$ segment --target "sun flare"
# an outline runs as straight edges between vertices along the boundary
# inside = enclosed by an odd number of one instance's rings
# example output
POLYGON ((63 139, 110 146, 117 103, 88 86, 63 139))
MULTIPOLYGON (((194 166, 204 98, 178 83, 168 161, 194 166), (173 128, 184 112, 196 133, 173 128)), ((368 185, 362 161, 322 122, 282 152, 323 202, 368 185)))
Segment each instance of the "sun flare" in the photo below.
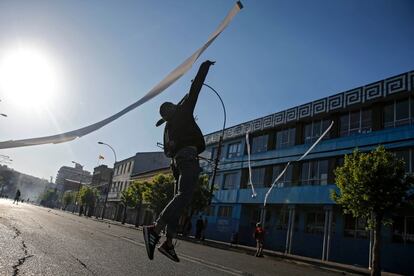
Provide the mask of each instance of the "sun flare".
POLYGON ((38 108, 44 107, 50 103, 55 96, 58 86, 58 80, 56 70, 50 58, 45 54, 39 50, 28 48, 19 48, 4 53, 0 57, 0 95, 17 106, 26 108, 29 107, 38 108))

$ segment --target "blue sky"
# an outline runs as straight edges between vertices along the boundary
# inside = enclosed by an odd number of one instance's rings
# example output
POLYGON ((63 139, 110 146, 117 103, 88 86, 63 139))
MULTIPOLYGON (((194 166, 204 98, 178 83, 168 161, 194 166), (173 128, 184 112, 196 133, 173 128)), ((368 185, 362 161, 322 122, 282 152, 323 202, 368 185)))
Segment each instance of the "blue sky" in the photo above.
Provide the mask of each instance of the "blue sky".
MULTIPOLYGON (((216 66, 212 67, 206 81, 220 92, 227 107, 229 126, 414 69, 414 1, 351 0, 343 1, 265 1, 243 0, 245 7, 218 39, 201 57, 192 70, 160 96, 98 131, 69 143, 2 150, 0 154, 8 154, 14 160, 11 166, 17 170, 41 177, 55 177, 60 165, 70 165, 73 160, 85 165, 92 172, 99 154, 105 155, 104 164, 112 165, 113 157, 109 149, 96 144, 100 140, 111 144, 117 151, 118 159, 128 158, 137 152, 158 150, 155 143, 162 140, 162 128, 153 127, 159 117, 158 108, 163 101, 177 101, 186 93, 201 61, 205 59, 217 60, 216 66)), ((193 1, 4 1, 0 1, 0 56, 11 49, 22 46, 36 49, 50 57, 59 75, 59 87, 47 109, 24 108, 8 103, 4 91, 0 91, 0 111, 8 114, 9 118, 0 118, 0 140, 29 138, 54 134, 79 128, 98 121, 120 110, 139 98, 201 45, 224 17, 236 1, 225 0, 193 1)), ((213 94, 203 89, 196 110, 199 125, 205 134, 219 129, 222 123, 221 107, 213 94)))

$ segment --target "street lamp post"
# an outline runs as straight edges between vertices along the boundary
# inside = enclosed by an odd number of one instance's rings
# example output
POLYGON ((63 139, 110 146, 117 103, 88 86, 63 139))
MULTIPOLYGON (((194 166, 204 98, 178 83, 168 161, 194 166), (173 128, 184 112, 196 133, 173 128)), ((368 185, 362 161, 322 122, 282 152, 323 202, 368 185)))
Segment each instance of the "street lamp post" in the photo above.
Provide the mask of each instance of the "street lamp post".
POLYGON ((117 158, 116 153, 113 147, 106 143, 99 141, 98 144, 105 145, 109 147, 112 151, 114 155, 114 167, 111 173, 110 178, 106 192, 105 199, 103 207, 101 219, 104 219, 108 197, 109 191, 111 187, 113 175, 114 175, 115 165, 116 161, 117 163, 117 158))
POLYGON ((225 128, 226 126, 226 117, 227 117, 226 113, 226 109, 223 101, 221 97, 217 91, 209 85, 204 83, 203 85, 207 87, 213 92, 216 94, 220 101, 223 109, 224 119, 223 123, 223 127, 220 135, 219 140, 217 151, 217 153, 215 157, 214 164, 213 172, 211 180, 209 204, 210 206, 213 196, 214 188, 214 184, 217 172, 218 164, 221 153, 221 149, 223 141, 225 128))

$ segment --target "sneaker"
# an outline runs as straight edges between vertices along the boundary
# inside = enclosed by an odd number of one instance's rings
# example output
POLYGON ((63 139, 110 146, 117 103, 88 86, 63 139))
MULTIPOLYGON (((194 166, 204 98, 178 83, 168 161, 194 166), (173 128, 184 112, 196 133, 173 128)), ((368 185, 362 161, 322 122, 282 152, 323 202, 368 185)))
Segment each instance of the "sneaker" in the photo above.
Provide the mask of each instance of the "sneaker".
POLYGON ((180 261, 174 249, 174 246, 169 247, 165 241, 160 247, 158 247, 159 252, 160 252, 172 260, 176 262, 180 262, 180 261))
POLYGON ((148 256, 150 260, 152 260, 154 256, 154 254, 155 248, 160 238, 160 237, 155 231, 155 226, 153 225, 149 225, 151 226, 145 226, 143 227, 143 231, 144 239, 148 256))

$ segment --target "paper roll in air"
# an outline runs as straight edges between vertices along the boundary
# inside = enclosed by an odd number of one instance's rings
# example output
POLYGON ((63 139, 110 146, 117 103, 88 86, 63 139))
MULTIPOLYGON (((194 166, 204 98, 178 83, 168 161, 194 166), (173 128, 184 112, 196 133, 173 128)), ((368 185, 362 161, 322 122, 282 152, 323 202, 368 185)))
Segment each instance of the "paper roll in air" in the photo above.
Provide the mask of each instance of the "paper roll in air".
POLYGON ((54 144, 67 142, 86 135, 97 130, 110 123, 136 108, 158 95, 180 78, 188 71, 199 57, 212 43, 221 33, 225 29, 235 16, 243 7, 241 3, 237 2, 217 28, 210 36, 203 46, 202 46, 182 63, 172 71, 162 80, 156 85, 145 95, 137 101, 115 114, 103 120, 91 125, 75 130, 59 134, 49 136, 18 140, 12 140, 0 142, 0 149, 12 148, 30 146, 45 144, 54 144))

